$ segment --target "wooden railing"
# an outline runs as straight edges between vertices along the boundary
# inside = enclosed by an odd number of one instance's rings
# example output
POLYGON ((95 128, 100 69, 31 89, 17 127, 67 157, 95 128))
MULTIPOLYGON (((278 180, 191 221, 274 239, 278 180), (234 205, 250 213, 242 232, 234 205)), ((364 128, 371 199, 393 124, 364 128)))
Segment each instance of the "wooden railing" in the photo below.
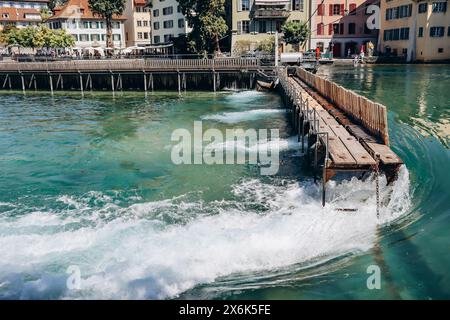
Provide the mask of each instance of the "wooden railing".
POLYGON ((297 68, 296 75, 302 80, 310 86, 317 90, 320 94, 326 98, 344 112, 353 118, 367 129, 372 134, 382 139, 385 145, 389 145, 389 141, 387 115, 387 108, 383 105, 372 101, 350 90, 344 88, 335 83, 309 72, 302 68, 297 68))
POLYGON ((232 69, 241 70, 250 68, 255 69, 259 66, 259 60, 251 58, 220 58, 218 59, 133 59, 103 60, 80 60, 66 61, 44 62, 6 62, 0 63, 0 71, 9 71, 38 72, 47 71, 51 72, 80 71, 134 71, 132 70, 140 71, 144 70, 149 71, 156 70, 204 70, 227 69, 232 69))

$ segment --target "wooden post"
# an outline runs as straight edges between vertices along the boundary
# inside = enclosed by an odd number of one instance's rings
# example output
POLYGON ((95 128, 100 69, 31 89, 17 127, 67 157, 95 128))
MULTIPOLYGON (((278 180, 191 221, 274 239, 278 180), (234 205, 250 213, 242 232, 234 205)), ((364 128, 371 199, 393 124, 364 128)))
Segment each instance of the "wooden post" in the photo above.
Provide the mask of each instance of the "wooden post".
POLYGON ((61 90, 64 90, 64 83, 62 74, 60 74, 61 80, 61 90))
POLYGON ((178 93, 181 94, 181 83, 180 74, 178 70, 177 74, 178 86, 178 93))
POLYGON ((153 73, 150 73, 150 83, 152 92, 153 94, 154 88, 154 84, 153 73))
POLYGON ((53 85, 52 76, 49 72, 48 75, 49 73, 49 80, 51 93, 53 96, 54 91, 53 93, 53 85))
POLYGON ((143 71, 144 85, 144 90, 147 94, 147 77, 145 71, 143 71))
POLYGON ((111 87, 113 94, 115 91, 115 84, 114 75, 111 71, 111 76, 110 74, 111 80, 111 87))
POLYGON ((81 72, 79 72, 79 76, 80 88, 82 95, 84 95, 83 80, 83 78, 81 72))
POLYGON ((216 92, 216 75, 214 70, 212 76, 213 74, 213 91, 216 92))
POLYGON ((22 89, 24 94, 26 93, 25 84, 24 76, 23 75, 21 71, 20 73, 21 81, 22 85, 22 89))
POLYGON ((2 89, 4 89, 6 86, 6 84, 8 80, 9 74, 6 74, 5 79, 3 83, 2 89))

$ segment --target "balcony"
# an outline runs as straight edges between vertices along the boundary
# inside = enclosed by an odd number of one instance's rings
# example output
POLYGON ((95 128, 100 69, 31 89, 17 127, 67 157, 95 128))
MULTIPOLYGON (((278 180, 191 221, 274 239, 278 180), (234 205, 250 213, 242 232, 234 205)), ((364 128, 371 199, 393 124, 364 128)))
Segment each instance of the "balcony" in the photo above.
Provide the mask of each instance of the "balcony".
POLYGON ((260 8, 252 11, 252 17, 255 19, 287 19, 291 12, 285 9, 265 8, 260 8))

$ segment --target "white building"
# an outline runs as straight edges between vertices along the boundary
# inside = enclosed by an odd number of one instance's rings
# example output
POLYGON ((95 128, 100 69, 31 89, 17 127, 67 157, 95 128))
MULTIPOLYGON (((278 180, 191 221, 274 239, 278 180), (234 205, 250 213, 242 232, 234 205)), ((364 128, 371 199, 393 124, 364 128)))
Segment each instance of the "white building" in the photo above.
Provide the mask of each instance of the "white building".
POLYGON ((178 1, 174 0, 150 0, 147 5, 151 8, 152 14, 152 35, 154 44, 167 43, 171 41, 171 38, 186 34, 190 32, 186 20, 179 7, 178 1))
MULTIPOLYGON (((106 29, 104 20, 101 17, 94 15, 89 6, 88 0, 69 0, 64 6, 55 8, 53 16, 46 21, 50 29, 63 29, 69 34, 73 36, 75 40, 75 46, 83 48, 90 47, 106 47, 106 29)), ((115 48, 125 48, 125 38, 124 17, 113 17, 113 30, 112 39, 115 48)))
POLYGON ((145 0, 127 0, 126 7, 123 15, 126 20, 125 23, 125 29, 126 45, 127 47, 136 46, 143 46, 150 45, 152 41, 151 36, 151 8, 146 7, 147 1, 145 0))
POLYGON ((41 10, 48 8, 48 4, 49 0, 9 0, 7 1, 0 1, 0 30, 2 30, 4 26, 9 25, 14 26, 19 28, 24 27, 31 26, 35 26, 42 22, 41 14, 41 10))

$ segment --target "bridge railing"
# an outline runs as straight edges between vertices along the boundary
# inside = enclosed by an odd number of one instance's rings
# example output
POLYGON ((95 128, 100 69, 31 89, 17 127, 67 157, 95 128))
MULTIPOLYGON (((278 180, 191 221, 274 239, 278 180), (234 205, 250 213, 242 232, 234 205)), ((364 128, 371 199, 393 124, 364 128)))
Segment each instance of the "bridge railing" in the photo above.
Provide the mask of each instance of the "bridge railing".
POLYGON ((180 70, 231 69, 236 69, 257 68, 259 65, 259 60, 255 58, 220 58, 216 59, 133 59, 101 60, 80 60, 66 61, 44 62, 4 62, 0 63, 0 71, 8 71, 39 72, 46 71, 55 72, 59 71, 62 72, 71 70, 82 71, 105 71, 110 70, 114 71, 135 70, 180 70))
POLYGON ((301 68, 297 68, 296 75, 302 80, 309 85, 314 88, 323 96, 327 98, 330 102, 334 103, 337 107, 360 123, 372 134, 382 139, 385 144, 389 144, 388 126, 387 115, 387 108, 383 105, 372 101, 331 81, 325 79, 301 68))

